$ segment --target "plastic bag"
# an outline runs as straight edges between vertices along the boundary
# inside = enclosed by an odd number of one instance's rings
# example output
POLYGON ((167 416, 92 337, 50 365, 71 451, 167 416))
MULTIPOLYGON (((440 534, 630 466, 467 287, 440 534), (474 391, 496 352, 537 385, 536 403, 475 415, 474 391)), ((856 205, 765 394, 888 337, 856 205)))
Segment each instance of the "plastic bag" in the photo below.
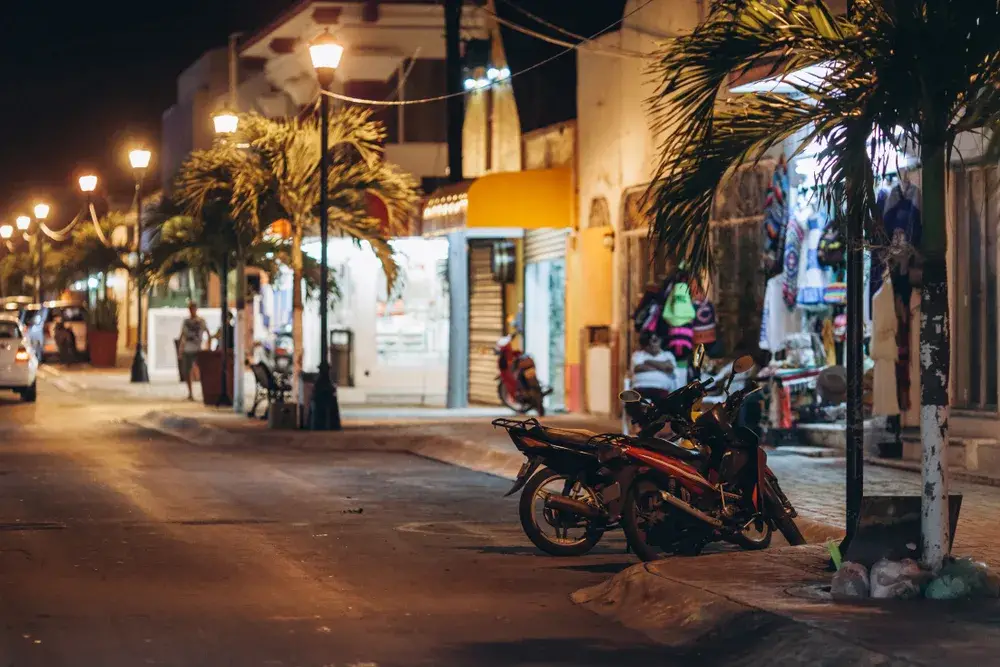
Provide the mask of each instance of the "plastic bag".
POLYGON ((930 578, 929 574, 924 572, 915 561, 908 559, 900 561, 890 561, 883 558, 872 566, 870 574, 870 590, 872 598, 885 599, 912 599, 920 596, 923 584, 930 578))
POLYGON ((969 597, 1000 597, 1000 575, 992 571, 983 563, 973 561, 967 558, 962 558, 945 565, 936 579, 930 583, 925 594, 929 598, 943 600, 957 599, 969 597))
POLYGON ((833 577, 831 591, 833 598, 839 600, 852 600, 868 598, 870 593, 870 584, 868 570, 862 564, 846 561, 833 577))

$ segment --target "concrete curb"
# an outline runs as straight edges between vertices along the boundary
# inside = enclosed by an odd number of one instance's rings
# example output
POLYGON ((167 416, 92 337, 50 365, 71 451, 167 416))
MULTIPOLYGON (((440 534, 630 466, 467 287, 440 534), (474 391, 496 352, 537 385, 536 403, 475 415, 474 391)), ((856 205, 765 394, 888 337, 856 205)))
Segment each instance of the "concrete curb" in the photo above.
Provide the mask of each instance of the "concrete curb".
MULTIPOLYGON (((828 665, 899 666, 919 664, 873 650, 841 634, 746 601, 726 591, 725 574, 720 573, 720 582, 715 585, 684 581, 682 574, 675 578, 661 566, 645 563, 627 569, 602 584, 575 592, 571 597, 574 603, 645 634, 655 641, 670 647, 677 656, 690 658, 691 664, 756 666, 791 665, 828 665)), ((763 581, 760 586, 767 589, 771 582, 763 581)), ((781 551, 795 551, 803 548, 790 547, 781 551)))

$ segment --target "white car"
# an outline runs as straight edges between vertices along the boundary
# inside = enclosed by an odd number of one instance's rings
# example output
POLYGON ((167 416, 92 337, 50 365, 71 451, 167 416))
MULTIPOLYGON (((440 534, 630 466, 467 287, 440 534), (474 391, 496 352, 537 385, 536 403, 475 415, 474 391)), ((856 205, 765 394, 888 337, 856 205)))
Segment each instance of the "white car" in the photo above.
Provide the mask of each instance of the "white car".
POLYGON ((36 379, 38 362, 31 344, 16 316, 0 315, 0 389, 8 389, 20 394, 25 402, 35 402, 37 395, 36 379))

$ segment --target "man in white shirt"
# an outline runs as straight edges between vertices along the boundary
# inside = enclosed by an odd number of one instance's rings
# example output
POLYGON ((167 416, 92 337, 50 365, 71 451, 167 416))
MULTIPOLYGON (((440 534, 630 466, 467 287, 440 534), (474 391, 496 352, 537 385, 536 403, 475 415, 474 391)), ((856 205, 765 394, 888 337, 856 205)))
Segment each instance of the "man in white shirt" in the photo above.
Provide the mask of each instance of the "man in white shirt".
POLYGON ((189 400, 193 400, 192 381, 192 373, 195 363, 197 353, 206 347, 205 341, 209 334, 207 325, 204 319, 197 315, 197 305, 193 301, 188 304, 189 316, 183 321, 180 335, 179 350, 181 357, 181 367, 187 386, 189 400))
MULTIPOLYGON (((632 388, 639 392, 644 398, 655 400, 660 399, 687 383, 680 381, 676 359, 672 353, 661 348, 661 340, 653 333, 644 331, 640 335, 639 340, 640 348, 633 353, 631 361, 632 369, 632 388)), ((641 424, 645 422, 647 409, 637 402, 625 405, 626 411, 633 423, 641 424)))
POLYGON ((661 348, 661 342, 658 336, 649 332, 642 332, 639 339, 640 349, 633 353, 632 360, 633 387, 642 394, 642 390, 655 390, 661 393, 669 393, 681 387, 684 383, 679 381, 676 359, 672 353, 661 348))

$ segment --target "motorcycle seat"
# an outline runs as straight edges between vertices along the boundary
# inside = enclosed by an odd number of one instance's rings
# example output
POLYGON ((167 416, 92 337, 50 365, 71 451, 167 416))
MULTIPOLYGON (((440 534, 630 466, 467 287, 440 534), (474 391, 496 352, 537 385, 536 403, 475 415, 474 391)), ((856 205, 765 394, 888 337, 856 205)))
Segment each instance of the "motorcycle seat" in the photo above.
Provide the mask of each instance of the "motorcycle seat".
POLYGON ((689 449, 669 440, 654 437, 640 440, 636 443, 640 446, 645 447, 684 461, 698 461, 703 457, 704 453, 702 449, 689 449))
POLYGON ((583 429, 576 429, 549 427, 541 427, 541 432, 545 440, 555 444, 579 447, 586 446, 590 440, 599 434, 595 432, 583 429))

